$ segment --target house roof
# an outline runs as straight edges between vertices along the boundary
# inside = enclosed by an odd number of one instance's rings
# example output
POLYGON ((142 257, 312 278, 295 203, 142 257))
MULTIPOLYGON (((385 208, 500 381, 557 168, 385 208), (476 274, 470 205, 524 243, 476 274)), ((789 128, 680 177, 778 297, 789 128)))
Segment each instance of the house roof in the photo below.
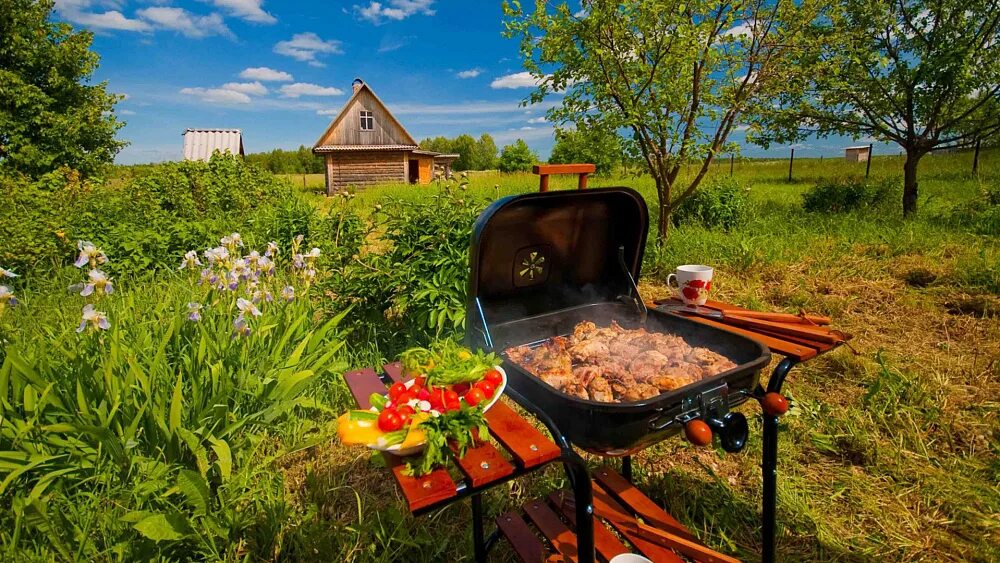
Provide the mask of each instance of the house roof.
MULTIPOLYGON (((362 92, 366 90, 382 108, 387 116, 399 129, 405 137, 403 140, 409 141, 414 149, 417 145, 416 141, 388 109, 384 103, 365 82, 361 81, 360 85, 354 92, 314 145, 314 151, 319 152, 333 145, 321 145, 322 141, 327 138, 330 134, 344 118, 348 110, 362 92)), ((370 148, 366 149, 355 149, 358 150, 374 150, 370 148)), ((366 145, 370 147, 373 145, 366 145)))
POLYGON ((846 147, 845 150, 858 150, 862 149, 866 150, 870 148, 869 145, 864 145, 862 146, 856 146, 846 147))
POLYGON ((187 128, 183 134, 184 140, 184 146, 183 155, 185 160, 199 160, 206 161, 210 159, 214 151, 218 150, 223 153, 228 152, 234 155, 244 155, 241 129, 205 129, 187 128))
POLYGON ((325 152, 371 151, 415 151, 419 146, 413 145, 393 144, 395 145, 323 145, 315 146, 313 151, 318 153, 325 152))

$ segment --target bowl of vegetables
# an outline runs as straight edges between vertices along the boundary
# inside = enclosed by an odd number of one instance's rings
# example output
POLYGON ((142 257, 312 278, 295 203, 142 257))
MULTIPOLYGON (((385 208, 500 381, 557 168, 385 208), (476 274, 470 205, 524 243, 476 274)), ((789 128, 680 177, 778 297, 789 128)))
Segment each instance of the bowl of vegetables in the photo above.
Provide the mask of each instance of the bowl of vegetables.
POLYGON ((374 393, 369 399, 372 406, 369 410, 353 410, 340 416, 338 430, 342 443, 347 445, 358 444, 400 456, 410 456, 423 452, 430 440, 439 446, 453 440, 464 451, 463 445, 471 444, 474 430, 484 434, 485 423, 481 416, 496 403, 506 388, 507 378, 498 358, 492 354, 470 351, 450 341, 441 341, 427 348, 413 348, 400 355, 405 381, 394 383, 385 394, 374 393))

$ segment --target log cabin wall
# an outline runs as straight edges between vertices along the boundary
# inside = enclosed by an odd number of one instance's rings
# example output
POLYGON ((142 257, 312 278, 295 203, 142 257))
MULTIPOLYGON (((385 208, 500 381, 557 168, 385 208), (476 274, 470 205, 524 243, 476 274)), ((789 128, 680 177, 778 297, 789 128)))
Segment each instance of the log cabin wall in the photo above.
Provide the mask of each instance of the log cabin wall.
POLYGON ((375 145, 416 144, 409 135, 388 111, 367 88, 363 88, 357 94, 349 105, 343 111, 342 118, 333 130, 320 140, 319 145, 375 145), (371 111, 373 118, 373 126, 372 130, 361 131, 360 111, 371 111))
POLYGON ((406 182, 406 165, 407 153, 402 151, 345 151, 326 155, 326 165, 327 191, 328 195, 351 186, 358 186, 386 182, 406 182))

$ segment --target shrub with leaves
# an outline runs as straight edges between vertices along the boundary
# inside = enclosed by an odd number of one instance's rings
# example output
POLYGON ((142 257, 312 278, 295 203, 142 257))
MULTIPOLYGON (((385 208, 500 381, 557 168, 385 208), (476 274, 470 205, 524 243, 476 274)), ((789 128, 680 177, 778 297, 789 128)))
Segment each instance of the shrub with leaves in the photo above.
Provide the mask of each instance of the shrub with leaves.
POLYGON ((901 197, 901 191, 896 182, 889 178, 877 178, 867 179, 859 177, 851 177, 842 179, 821 182, 812 188, 803 195, 803 208, 808 212, 831 213, 842 213, 859 210, 865 210, 880 209, 887 205, 892 205, 897 203, 901 197))
MULTIPOLYGON (((9 508, 0 519, 0 541, 7 545, 48 545, 52 551, 46 558, 95 559, 114 553, 127 560, 167 557, 220 559, 254 524, 253 495, 257 486, 248 461, 258 453, 264 433, 281 434, 283 424, 295 410, 334 414, 344 406, 325 390, 334 389, 335 375, 345 368, 337 359, 343 342, 340 314, 324 319, 317 315, 308 295, 320 250, 294 247, 284 255, 276 244, 262 251, 247 251, 236 232, 202 255, 192 251, 184 257, 180 277, 173 273, 140 291, 130 291, 126 281, 115 292, 93 290, 86 297, 60 298, 54 307, 30 302, 0 317, 1 326, 14 314, 22 330, 9 334, 0 354, 0 497, 9 508)), ((296 418, 289 440, 301 442, 324 431, 317 423, 296 418)), ((81 243, 80 264, 95 267, 103 261, 99 248, 81 243)))
POLYGON ((744 225, 750 217, 752 209, 749 188, 730 178, 720 178, 707 183, 688 198, 673 212, 672 219, 675 225, 686 224, 698 224, 711 228, 718 228, 729 230, 744 225))

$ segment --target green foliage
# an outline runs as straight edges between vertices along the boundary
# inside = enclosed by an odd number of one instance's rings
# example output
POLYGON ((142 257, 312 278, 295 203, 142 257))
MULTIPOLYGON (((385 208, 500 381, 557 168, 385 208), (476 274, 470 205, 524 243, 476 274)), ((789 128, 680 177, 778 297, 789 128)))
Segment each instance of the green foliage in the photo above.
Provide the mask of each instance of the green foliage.
POLYGON ((608 132, 599 128, 591 128, 580 131, 575 129, 557 130, 555 143, 548 162, 554 164, 583 163, 590 163, 596 165, 596 174, 607 175, 613 172, 616 166, 622 162, 624 156, 620 140, 617 134, 608 132))
POLYGON ((268 285, 297 284, 298 296, 292 301, 260 302, 263 316, 250 318, 250 336, 234 336, 235 293, 209 291, 173 276, 128 290, 139 278, 127 278, 124 289, 95 303, 110 319, 109 330, 76 332, 82 298, 37 296, 0 321, 16 323, 22 329, 10 333, 0 353, 0 495, 8 508, 0 519, 0 540, 12 551, 39 544, 63 559, 99 559, 112 551, 124 559, 219 559, 250 538, 265 513, 261 503, 280 482, 274 474, 257 475, 261 444, 268 434, 284 437, 291 446, 322 438, 325 430, 319 419, 342 408, 344 391, 333 377, 343 369, 341 315, 319 318, 302 285, 283 272, 287 257, 268 285), (190 300, 204 303, 199 323, 186 319, 190 300), (305 412, 312 413, 313 421, 303 424, 305 412))
POLYGON ((297 150, 291 150, 275 149, 269 152, 253 153, 245 155, 245 161, 261 169, 277 174, 324 174, 324 157, 312 153, 311 149, 301 145, 297 150))
POLYGON ((464 185, 458 187, 446 185, 429 193, 419 202, 408 202, 391 198, 384 199, 373 220, 381 231, 380 250, 371 249, 327 281, 329 288, 337 297, 336 307, 353 306, 350 319, 364 329, 363 334, 382 344, 401 349, 442 336, 457 336, 464 327, 468 276, 468 249, 473 222, 488 201, 467 194, 464 185))
POLYGON ((938 220, 943 223, 964 227, 977 234, 996 236, 1000 234, 1000 182, 980 184, 980 192, 976 198, 968 202, 947 210, 944 216, 938 216, 938 220))
POLYGON ((672 215, 672 219, 675 225, 695 223, 710 228, 720 228, 728 231, 745 225, 750 218, 753 208, 750 196, 750 189, 731 178, 722 178, 707 183, 691 197, 683 201, 672 215))
POLYGON ((202 248, 215 241, 218 232, 242 230, 245 236, 258 242, 273 240, 287 244, 296 233, 307 233, 304 223, 312 221, 315 211, 296 199, 288 183, 245 163, 237 157, 216 155, 210 162, 179 162, 147 167, 128 180, 84 181, 74 172, 62 169, 36 180, 0 176, 0 214, 6 219, 0 223, 0 261, 23 273, 56 268, 73 260, 77 240, 90 240, 102 248, 113 258, 110 272, 177 268, 177 256, 193 248, 202 248))
POLYGON ((821 182, 803 194, 803 209, 809 212, 828 213, 841 213, 864 210, 880 210, 899 201, 900 191, 896 182, 890 178, 879 178, 867 179, 858 176, 821 182))
POLYGON ((993 0, 916 0, 904 2, 873 2, 866 0, 840 0, 830 4, 828 16, 807 33, 817 39, 810 49, 802 49, 793 65, 800 70, 793 83, 802 86, 778 93, 777 109, 752 137, 765 146, 772 142, 785 142, 812 134, 866 136, 897 144, 908 154, 904 182, 903 213, 916 212, 918 195, 917 162, 935 147, 968 145, 998 133, 1000 125, 997 97, 1000 92, 1000 14, 993 0))
POLYGON ((551 123, 573 124, 577 130, 629 131, 624 147, 631 158, 641 159, 657 187, 658 238, 665 238, 672 210, 696 190, 716 155, 738 149, 727 138, 738 124, 758 122, 762 113, 770 110, 774 97, 798 85, 794 78, 800 70, 788 61, 814 39, 803 32, 818 17, 823 3, 818 0, 795 2, 735 2, 728 0, 631 0, 624 2, 588 2, 582 18, 570 3, 536 2, 534 12, 523 9, 521 2, 504 0, 505 36, 519 39, 525 68, 538 80, 538 88, 529 96, 532 103, 542 102, 548 94, 559 93, 560 103, 546 113, 551 123), (701 164, 701 172, 678 183, 679 171, 691 162, 701 164))
POLYGON ((121 97, 107 92, 107 83, 88 84, 98 64, 98 55, 90 50, 92 36, 91 32, 74 32, 68 24, 51 22, 53 3, 48 0, 0 0, 0 133, 0 171, 15 172, 37 177, 66 165, 86 175, 91 175, 110 163, 125 143, 115 139, 115 134, 123 125, 113 114, 113 106, 121 97))
POLYGON ((460 154, 459 158, 452 164, 452 169, 456 171, 473 170, 489 170, 497 168, 497 147, 491 135, 484 133, 477 140, 466 134, 460 135, 452 140, 442 136, 423 139, 419 144, 422 149, 447 154, 460 154))
POLYGON ((530 171, 533 165, 539 162, 538 156, 528 146, 523 139, 517 139, 514 143, 504 146, 501 152, 498 165, 500 171, 505 173, 530 171))

